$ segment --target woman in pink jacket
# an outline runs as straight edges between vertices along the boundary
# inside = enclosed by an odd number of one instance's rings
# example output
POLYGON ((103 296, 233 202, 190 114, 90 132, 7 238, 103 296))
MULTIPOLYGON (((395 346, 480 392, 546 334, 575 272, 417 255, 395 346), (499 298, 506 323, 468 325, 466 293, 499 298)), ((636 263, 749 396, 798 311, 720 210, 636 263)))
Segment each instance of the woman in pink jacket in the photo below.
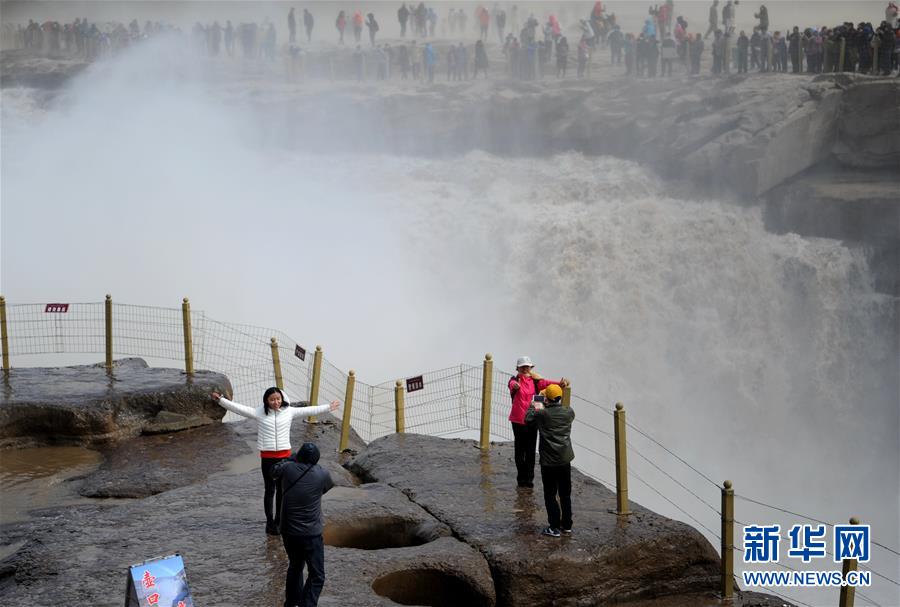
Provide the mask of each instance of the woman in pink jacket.
POLYGON ((538 432, 536 426, 528 426, 525 421, 525 415, 535 395, 550 385, 568 386, 568 382, 564 377, 557 381, 543 379, 533 371, 534 366, 529 356, 523 356, 518 358, 516 365, 517 375, 509 381, 508 385, 512 399, 511 411, 508 419, 512 424, 514 438, 515 460, 517 471, 517 482, 519 488, 533 488, 535 457, 538 432))

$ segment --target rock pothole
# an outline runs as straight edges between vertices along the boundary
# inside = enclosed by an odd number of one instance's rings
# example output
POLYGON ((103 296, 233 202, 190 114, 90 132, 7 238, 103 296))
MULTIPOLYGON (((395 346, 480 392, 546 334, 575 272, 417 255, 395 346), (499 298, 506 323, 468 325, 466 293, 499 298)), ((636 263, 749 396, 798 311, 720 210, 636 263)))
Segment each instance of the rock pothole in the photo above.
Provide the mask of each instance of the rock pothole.
POLYGON ((451 572, 420 568, 392 572, 381 576, 373 582, 372 587, 375 593, 399 604, 435 607, 454 607, 461 605, 476 607, 491 607, 495 601, 481 592, 478 587, 467 580, 451 572))
POLYGON ((432 541, 439 537, 434 524, 397 517, 379 516, 351 521, 344 520, 339 524, 326 524, 323 535, 325 544, 334 547, 374 550, 419 546, 432 541))

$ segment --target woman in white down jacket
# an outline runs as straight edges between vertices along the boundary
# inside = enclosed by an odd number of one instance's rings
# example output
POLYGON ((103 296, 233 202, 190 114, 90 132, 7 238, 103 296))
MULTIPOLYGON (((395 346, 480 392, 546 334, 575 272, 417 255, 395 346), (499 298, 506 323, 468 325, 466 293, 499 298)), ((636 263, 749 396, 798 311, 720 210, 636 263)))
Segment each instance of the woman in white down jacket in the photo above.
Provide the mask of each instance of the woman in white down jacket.
POLYGON ((270 477, 270 470, 273 466, 291 455, 290 435, 292 422, 295 417, 308 417, 335 410, 340 406, 340 402, 336 400, 327 405, 308 407, 291 407, 289 401, 278 387, 271 387, 265 391, 262 405, 255 408, 230 401, 217 392, 211 394, 212 398, 221 406, 228 410, 244 417, 255 419, 258 425, 258 437, 257 442, 261 457, 261 469, 265 486, 264 501, 264 509, 266 517, 266 533, 278 536, 279 520, 282 498, 282 487, 270 477), (274 515, 272 501, 273 495, 275 499, 274 515))

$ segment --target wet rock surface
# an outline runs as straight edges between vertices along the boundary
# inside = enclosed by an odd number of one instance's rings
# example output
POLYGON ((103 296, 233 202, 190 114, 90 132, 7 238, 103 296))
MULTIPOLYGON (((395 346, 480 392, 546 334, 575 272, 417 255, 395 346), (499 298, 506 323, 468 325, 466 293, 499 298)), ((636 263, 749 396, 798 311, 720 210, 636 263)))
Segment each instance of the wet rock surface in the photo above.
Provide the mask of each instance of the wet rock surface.
POLYGON ((661 596, 716 591, 718 580, 719 559, 715 550, 699 532, 684 524, 665 518, 633 504, 634 515, 622 518, 608 512, 615 509, 615 495, 603 485, 573 470, 574 535, 558 539, 541 536, 540 531, 547 523, 540 483, 532 490, 517 490, 512 445, 495 445, 484 455, 472 441, 448 440, 412 434, 393 435, 375 441, 352 463, 351 470, 363 479, 383 481, 396 488, 453 530, 454 535, 483 553, 490 564, 496 587, 498 605, 595 605, 661 596), (408 465, 414 456, 417 465, 408 465))
POLYGON ((111 374, 101 365, 93 365, 47 368, 13 368, 4 384, 0 404, 0 446, 35 444, 98 444, 112 442, 144 433, 154 434, 188 429, 219 422, 226 412, 209 398, 208 393, 214 389, 230 394, 232 385, 224 375, 207 371, 197 371, 192 377, 177 369, 151 368, 141 359, 125 359, 116 362, 111 374))
MULTIPOLYGON (((400 604, 433 605, 599 605, 634 600, 637 607, 702 607, 720 604, 714 591, 718 560, 712 547, 691 528, 635 506, 636 514, 623 521, 605 511, 614 505, 614 495, 602 486, 575 473, 575 536, 557 540, 536 535, 545 518, 539 488, 525 493, 515 490, 511 444, 495 445, 485 458, 471 441, 447 440, 413 435, 386 437, 366 448, 355 435, 349 447, 361 453, 350 466, 369 479, 384 476, 384 482, 362 484, 340 465, 350 456, 337 453, 340 423, 327 414, 316 424, 294 423, 291 440, 295 447, 309 440, 321 446, 322 462, 339 485, 324 497, 327 582, 319 605, 387 606, 400 604)), ((3 558, 0 562, 0 604, 10 607, 59 604, 110 604, 122 602, 128 564, 176 552, 183 556, 195 602, 214 606, 281 606, 287 562, 280 538, 265 535, 258 456, 252 446, 256 425, 243 421, 216 431, 212 428, 133 439, 139 452, 150 453, 161 439, 191 436, 198 451, 191 460, 199 467, 180 480, 191 484, 139 499, 98 501, 93 504, 35 512, 32 521, 2 526, 3 558), (242 445, 252 459, 247 470, 235 473, 224 464, 242 445), (201 458, 223 464, 217 473, 197 462, 201 458), (88 585, 62 583, 64 579, 91 579, 88 585)), ((142 457, 125 458, 122 451, 112 450, 104 454, 115 461, 99 472, 107 478, 137 479, 148 466, 142 457)), ((732 603, 740 607, 772 607, 783 603, 748 594, 732 603)))
MULTIPOLYGON (((28 522, 5 525, 0 529, 5 557, 0 563, 0 602, 3 606, 69 604, 117 604, 122 602, 128 565, 179 551, 186 561, 188 580, 198 604, 223 606, 280 605, 283 600, 283 577, 287 565, 280 539, 266 536, 262 499, 263 485, 255 445, 256 429, 253 421, 213 426, 166 435, 136 437, 103 452, 107 460, 95 474, 73 482, 116 496, 146 493, 148 486, 163 492, 142 499, 99 500, 90 505, 35 511, 28 522), (87 585, 60 583, 63 575, 92 581, 87 585), (166 467, 164 476, 152 474, 161 461, 166 467), (173 454, 153 456, 155 450, 173 449, 173 454), (244 471, 234 473, 235 455, 244 471), (173 443, 184 440, 183 451, 173 443), (136 453, 128 456, 129 444, 136 453), (175 465, 181 455, 181 470, 175 465), (167 491, 168 486, 184 485, 167 491)), ((291 433, 292 446, 310 440, 321 447, 324 461, 337 485, 352 486, 355 480, 338 462, 339 422, 329 415, 322 415, 318 424, 295 422, 291 433)), ((353 434, 349 447, 359 450, 364 444, 353 434)))
POLYGON ((85 497, 104 498, 141 498, 206 480, 212 474, 221 471, 227 463, 242 455, 254 455, 255 429, 253 422, 233 424, 214 424, 182 432, 138 437, 98 449, 105 459, 98 470, 81 479, 78 493, 85 497))
POLYGON ((449 527, 439 522, 397 490, 387 484, 372 483, 353 488, 337 487, 328 494, 328 514, 323 537, 327 546, 365 550, 375 550, 423 545, 443 537, 451 537, 452 533, 449 527))

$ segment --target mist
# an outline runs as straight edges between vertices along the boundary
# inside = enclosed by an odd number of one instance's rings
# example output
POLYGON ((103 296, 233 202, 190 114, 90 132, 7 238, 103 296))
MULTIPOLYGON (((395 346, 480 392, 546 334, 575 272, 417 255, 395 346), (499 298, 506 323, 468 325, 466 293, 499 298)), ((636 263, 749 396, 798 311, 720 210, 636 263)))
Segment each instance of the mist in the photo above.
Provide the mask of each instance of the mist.
MULTIPOLYGON (((474 150, 432 159, 356 153, 355 141, 346 141, 342 152, 315 155, 311 141, 293 150, 273 141, 273 119, 242 93, 226 96, 211 81, 207 64, 168 40, 155 40, 91 67, 50 103, 33 90, 2 89, 2 254, 0 282, 8 303, 100 301, 109 292, 117 302, 176 307, 184 296, 213 319, 278 328, 308 347, 322 343, 327 358, 370 384, 480 359, 491 351, 499 368, 512 371, 516 355, 530 354, 543 376, 571 378, 576 393, 606 407, 624 401, 631 419, 716 480, 733 479, 740 493, 836 522, 855 516, 872 523, 876 539, 896 549, 900 533, 897 299, 875 291, 864 254, 837 241, 767 233, 759 208, 683 192, 632 161, 570 153, 536 158, 505 158, 474 150)), ((684 518, 636 482, 632 499, 673 517, 684 518)), ((613 478, 605 463, 581 452, 576 463, 604 478, 613 478)), ((601 412, 584 405, 578 413, 595 425, 612 425, 601 412)), ((870 589, 885 604, 899 604, 895 588, 870 589)), ((773 512, 743 510, 745 522, 769 522, 773 512)), ((345 120, 323 95, 320 112, 330 120, 345 120)), ((892 574, 897 564, 883 555, 871 567, 892 574)), ((691 511, 715 529, 716 517, 691 511)), ((826 590, 808 595, 820 604, 826 590)))

